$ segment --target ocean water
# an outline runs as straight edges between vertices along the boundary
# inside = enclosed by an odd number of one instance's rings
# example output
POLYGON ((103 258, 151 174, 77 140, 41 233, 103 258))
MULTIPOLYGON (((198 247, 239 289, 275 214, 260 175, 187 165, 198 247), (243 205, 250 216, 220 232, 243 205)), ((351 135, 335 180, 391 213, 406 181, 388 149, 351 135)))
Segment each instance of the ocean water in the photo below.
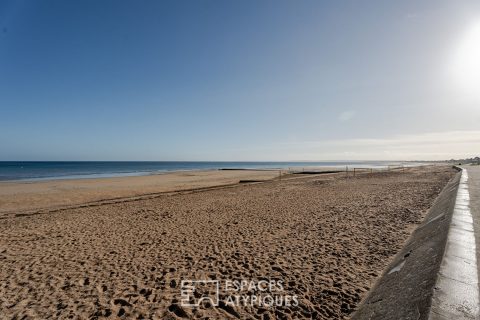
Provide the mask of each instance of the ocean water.
POLYGON ((300 168, 311 169, 317 167, 340 167, 344 168, 346 165, 358 167, 385 167, 389 165, 398 165, 402 162, 367 161, 347 162, 349 161, 335 162, 329 162, 325 161, 319 162, 205 162, 171 161, 67 161, 30 161, 26 162, 16 161, 0 161, 0 181, 21 180, 42 180, 65 179, 90 178, 147 175, 174 171, 195 170, 234 169, 273 169, 300 168))

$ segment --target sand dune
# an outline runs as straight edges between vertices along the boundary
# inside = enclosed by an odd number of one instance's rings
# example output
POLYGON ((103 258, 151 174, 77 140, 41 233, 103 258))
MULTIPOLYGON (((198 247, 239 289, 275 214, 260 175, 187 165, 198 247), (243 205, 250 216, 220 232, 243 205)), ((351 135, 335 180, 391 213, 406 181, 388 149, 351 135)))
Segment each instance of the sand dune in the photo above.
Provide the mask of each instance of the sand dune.
MULTIPOLYGON (((59 212, 20 217, 9 216, 0 221, 0 318, 37 319, 57 318, 196 319, 346 319, 419 222, 445 184, 455 172, 447 167, 430 167, 397 172, 367 174, 347 179, 342 175, 313 176, 185 194, 165 195, 150 199, 74 208, 59 212), (253 305, 230 306, 223 303, 216 307, 206 304, 193 308, 182 305, 180 282, 187 279, 232 280, 248 279, 282 281, 281 295, 297 296, 299 305, 273 307, 253 305)), ((206 287, 198 291, 213 294, 213 289, 206 287)), ((229 294, 221 288, 220 300, 229 294)))

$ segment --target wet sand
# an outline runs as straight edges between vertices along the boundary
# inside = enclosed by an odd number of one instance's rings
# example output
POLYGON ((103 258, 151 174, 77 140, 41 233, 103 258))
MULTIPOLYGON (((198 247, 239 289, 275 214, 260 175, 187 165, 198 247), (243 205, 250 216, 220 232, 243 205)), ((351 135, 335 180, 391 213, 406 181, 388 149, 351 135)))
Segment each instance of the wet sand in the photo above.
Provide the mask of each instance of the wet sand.
MULTIPOLYGON (((456 171, 446 167, 426 167, 401 171, 364 174, 348 178, 343 174, 309 176, 255 184, 247 184, 199 192, 160 195, 154 198, 67 209, 62 211, 18 217, 7 215, 0 221, 0 318, 39 319, 52 318, 167 319, 191 318, 200 319, 347 319, 362 298, 423 218, 436 197, 456 171), (272 280, 284 283, 281 294, 298 297, 298 305, 272 307, 247 304, 233 307, 221 303, 218 307, 205 304, 195 308, 182 306, 181 280, 272 280)), ((210 288, 202 288, 200 292, 214 291, 210 288)), ((220 299, 228 294, 221 290, 220 299)))
POLYGON ((34 211, 38 209, 68 206, 89 202, 122 197, 132 197, 145 194, 187 189, 217 186, 237 183, 241 180, 268 180, 279 176, 279 171, 233 170, 200 170, 196 171, 182 171, 160 174, 143 176, 87 179, 37 181, 32 182, 24 181, 0 182, 0 215, 10 212, 34 211))

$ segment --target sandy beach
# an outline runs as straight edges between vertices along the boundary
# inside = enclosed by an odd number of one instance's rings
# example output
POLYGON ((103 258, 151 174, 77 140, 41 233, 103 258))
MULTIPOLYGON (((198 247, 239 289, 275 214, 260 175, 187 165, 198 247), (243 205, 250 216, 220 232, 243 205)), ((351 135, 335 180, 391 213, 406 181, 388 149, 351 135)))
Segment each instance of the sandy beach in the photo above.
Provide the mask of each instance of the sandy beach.
POLYGON ((14 213, 34 211, 69 206, 102 200, 126 197, 133 197, 146 194, 190 189, 211 187, 238 183, 241 180, 268 180, 279 176, 279 171, 255 170, 199 170, 195 171, 179 171, 167 173, 142 176, 92 179, 56 180, 42 181, 22 181, 0 182, 0 217, 8 213, 14 213))
MULTIPOLYGON (((430 166, 346 177, 344 173, 334 174, 291 176, 273 180, 279 172, 220 171, 212 172, 178 173, 170 175, 107 179, 0 184, 0 319, 45 319, 49 318, 104 319, 347 319, 425 215, 437 196, 456 171, 447 166, 430 166), (216 306, 207 303, 192 307, 185 305, 182 294, 182 280, 237 281, 245 279, 257 283, 262 280, 282 283, 275 291, 283 297, 294 297, 298 304, 269 306, 249 303, 232 306, 221 302, 216 306), (220 185, 230 186, 194 192, 162 192, 220 185), (242 180, 266 180, 260 183, 234 184, 242 180), (116 197, 114 202, 90 203, 116 197), (149 197, 140 197, 146 193, 153 194, 149 197)), ((212 287, 198 288, 202 296, 215 296, 212 287)), ((221 301, 230 293, 222 286, 218 295, 221 301)), ((261 290, 255 289, 245 292, 249 297, 261 290)))

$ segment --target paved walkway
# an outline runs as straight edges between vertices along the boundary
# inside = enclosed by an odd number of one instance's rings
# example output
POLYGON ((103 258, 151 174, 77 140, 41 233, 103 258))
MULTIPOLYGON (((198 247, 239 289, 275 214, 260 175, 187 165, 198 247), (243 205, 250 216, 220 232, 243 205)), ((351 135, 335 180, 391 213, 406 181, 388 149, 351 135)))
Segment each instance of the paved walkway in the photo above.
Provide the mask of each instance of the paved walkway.
POLYGON ((464 167, 456 199, 455 206, 448 235, 446 247, 435 288, 429 320, 458 319, 480 319, 479 279, 480 267, 480 167, 473 166, 464 167))
MULTIPOLYGON (((477 282, 479 285, 478 287, 480 288, 480 166, 471 166, 466 169, 470 178, 468 182, 469 189, 470 195, 470 208, 473 219, 475 233, 476 239, 476 246, 477 268, 477 282)), ((477 319, 480 319, 480 314, 477 314, 477 319)))

